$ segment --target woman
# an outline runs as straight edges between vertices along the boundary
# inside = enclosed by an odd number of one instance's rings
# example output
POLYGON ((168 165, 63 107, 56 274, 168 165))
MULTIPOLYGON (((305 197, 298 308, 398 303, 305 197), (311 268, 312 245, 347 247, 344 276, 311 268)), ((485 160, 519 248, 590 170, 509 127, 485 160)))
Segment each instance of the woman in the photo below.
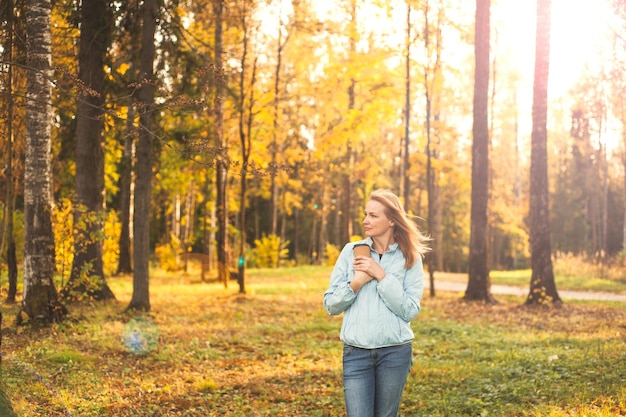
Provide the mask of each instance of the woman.
POLYGON ((412 341, 414 335, 409 323, 420 311, 420 303, 423 291, 423 273, 422 256, 428 249, 426 245, 427 238, 420 232, 404 210, 398 197, 388 190, 373 191, 365 207, 365 217, 363 223, 366 239, 362 241, 349 243, 344 247, 333 269, 328 290, 324 293, 324 306, 331 315, 344 314, 340 336, 343 343, 343 373, 345 402, 348 417, 378 417, 397 416, 401 397, 412 362, 412 341), (368 244, 370 256, 353 255, 355 245, 368 244))

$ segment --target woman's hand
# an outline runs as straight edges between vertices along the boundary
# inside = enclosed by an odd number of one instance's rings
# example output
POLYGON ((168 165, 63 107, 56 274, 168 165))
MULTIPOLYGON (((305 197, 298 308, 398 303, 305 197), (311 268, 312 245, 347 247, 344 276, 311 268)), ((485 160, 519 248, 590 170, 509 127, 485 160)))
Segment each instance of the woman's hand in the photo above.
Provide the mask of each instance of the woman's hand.
POLYGON ((372 278, 381 281, 386 275, 386 274, 382 267, 370 257, 366 256, 356 256, 354 259, 353 266, 356 272, 363 272, 372 278))
POLYGON ((355 271, 355 273, 353 279, 349 284, 354 292, 357 293, 359 292, 363 285, 374 279, 366 273, 362 271, 355 271))

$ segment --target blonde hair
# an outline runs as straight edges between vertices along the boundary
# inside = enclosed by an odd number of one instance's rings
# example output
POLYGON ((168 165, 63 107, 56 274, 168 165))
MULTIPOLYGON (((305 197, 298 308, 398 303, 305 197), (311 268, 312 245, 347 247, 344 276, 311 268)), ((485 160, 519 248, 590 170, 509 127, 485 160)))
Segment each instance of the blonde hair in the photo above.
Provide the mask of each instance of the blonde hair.
POLYGON ((374 190, 370 195, 370 200, 379 202, 384 206, 384 210, 386 217, 394 223, 394 238, 403 254, 405 258, 405 267, 410 269, 417 261, 418 257, 431 250, 426 244, 431 239, 426 236, 420 231, 415 223, 411 220, 409 215, 404 209, 399 198, 392 192, 386 189, 374 190))

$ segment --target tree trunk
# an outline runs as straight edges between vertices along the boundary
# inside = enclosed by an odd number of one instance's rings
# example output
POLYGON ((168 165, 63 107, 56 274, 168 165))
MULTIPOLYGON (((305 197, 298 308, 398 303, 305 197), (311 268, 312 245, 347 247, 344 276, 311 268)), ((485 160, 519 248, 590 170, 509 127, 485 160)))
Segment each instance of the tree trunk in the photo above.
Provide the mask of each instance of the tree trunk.
POLYGON ((214 70, 216 74, 215 94, 214 99, 215 125, 215 147, 217 151, 216 160, 216 169, 217 173, 216 182, 216 198, 218 230, 217 237, 218 279, 223 282, 225 289, 228 285, 229 276, 228 251, 228 220, 227 197, 227 177, 229 166, 227 151, 223 135, 223 109, 224 81, 219 74, 222 74, 222 64, 223 42, 222 38, 223 24, 222 20, 224 0, 218 0, 213 3, 215 18, 215 45, 214 70))
POLYGON ((533 123, 531 142, 530 189, 530 239, 532 274, 529 294, 525 304, 561 303, 555 284, 552 263, 549 218, 549 201, 547 151, 547 107, 550 40, 550 30, 551 0, 537 0, 537 7, 536 49, 532 119, 533 123))
POLYGON ((279 20, 276 57, 276 65, 274 71, 274 88, 273 111, 273 125, 271 149, 270 173, 271 177, 270 189, 271 193, 271 229, 270 233, 273 235, 278 235, 278 194, 279 194, 277 181, 279 145, 278 142, 278 131, 280 84, 281 65, 283 56, 283 37, 282 6, 279 5, 279 20))
POLYGON ((476 0, 475 43, 475 69, 473 123, 472 168, 471 217, 471 224, 469 264, 469 279, 464 299, 482 301, 490 303, 496 302, 491 293, 488 262, 487 226, 489 155, 488 104, 490 15, 490 0, 476 0))
POLYGON ((121 231, 119 239, 119 256, 116 274, 125 274, 132 273, 131 248, 131 238, 130 234, 131 228, 131 193, 134 135, 135 135, 134 124, 134 119, 135 115, 134 106, 131 98, 128 108, 124 141, 124 148, 120 171, 120 217, 121 231))
POLYGON ((320 228, 319 233, 318 246, 317 251, 319 264, 324 265, 325 261, 325 250, 327 242, 327 209, 328 205, 326 201, 327 199, 327 191, 326 186, 323 186, 321 194, 320 215, 320 228))
MULTIPOLYGON (((134 172, 135 154, 135 149, 138 133, 135 119, 137 112, 135 94, 130 94, 127 100, 127 113, 124 134, 122 159, 120 165, 120 208, 119 206, 121 228, 119 240, 119 256, 116 274, 129 274, 133 272, 133 256, 132 252, 133 238, 132 232, 133 228, 133 196, 132 189, 135 178, 134 172)), ((131 18, 128 49, 129 53, 128 59, 129 67, 127 73, 131 80, 137 80, 138 76, 139 58, 141 51, 141 16, 137 13, 130 13, 131 18)))
POLYGON ((108 286, 104 275, 102 253, 102 237, 104 217, 103 203, 104 189, 104 152, 102 134, 104 127, 103 109, 104 103, 104 58, 111 40, 112 14, 107 0, 93 0, 89 2, 83 1, 80 11, 81 23, 79 53, 79 78, 81 86, 78 91, 78 100, 76 116, 76 169, 75 180, 77 203, 74 209, 74 253, 72 269, 68 282, 61 292, 64 297, 71 298, 86 294, 91 298, 98 300, 116 298, 108 286))
MULTIPOLYGON (((284 237, 282 231, 279 231, 280 228, 278 218, 280 214, 278 202, 279 202, 281 191, 281 186, 278 182, 279 167, 281 167, 283 162, 281 156, 284 152, 285 140, 278 137, 280 116, 280 87, 283 52, 289 37, 282 34, 287 31, 283 22, 282 9, 282 2, 279 8, 279 22, 277 43, 274 92, 273 113, 273 140, 272 145, 271 178, 272 208, 271 220, 272 234, 279 237, 279 244, 277 248, 276 259, 277 263, 275 267, 279 267, 280 257, 280 251, 284 237)), ((283 206, 283 210, 282 217, 285 215, 283 206)))
POLYGON ((241 95, 239 105, 239 132, 241 152, 242 159, 241 163, 240 184, 240 209, 239 216, 240 238, 238 266, 238 274, 239 294, 245 294, 245 250, 247 237, 246 230, 246 205, 247 179, 247 171, 251 148, 251 143, 252 125, 254 117, 254 103, 255 105, 254 88, 256 81, 257 60, 255 59, 252 66, 252 71, 250 81, 250 96, 248 99, 248 105, 246 110, 246 77, 248 46, 248 10, 243 10, 242 15, 242 25, 244 37, 241 65, 242 70, 240 74, 239 87, 241 95))
MULTIPOLYGON (((344 244, 349 241, 354 234, 354 223, 355 219, 353 214, 355 205, 353 199, 354 192, 353 179, 354 165, 355 161, 353 147, 352 138, 348 134, 346 144, 345 163, 348 170, 344 170, 342 211, 344 220, 342 230, 341 243, 344 244)), ((356 0, 350 0, 349 5, 350 20, 348 32, 349 34, 349 57, 355 56, 357 51, 357 4, 356 0)), ((357 80, 353 77, 351 77, 348 89, 348 112, 352 112, 355 108, 356 102, 356 94, 357 80)), ((324 209, 325 205, 324 199, 320 205, 323 215, 324 220, 320 225, 320 232, 324 232, 324 236, 326 239, 325 229, 326 225, 324 209)), ((324 252, 318 253, 319 260, 323 258, 324 252)), ((320 245, 322 244, 320 239, 320 245)))
POLYGON ((411 39, 411 6, 408 4, 407 11, 406 44, 405 67, 405 111, 404 119, 404 145, 402 155, 401 184, 402 192, 404 199, 404 206, 406 211, 409 211, 410 188, 410 179, 409 172, 410 168, 409 151, 410 118, 411 94, 411 67, 410 63, 411 39))
MULTIPOLYGON (((428 219, 427 221, 429 234, 432 236, 434 227, 434 215, 433 206, 435 193, 432 169, 431 116, 432 110, 431 83, 429 80, 429 73, 430 65, 427 65, 424 72, 424 84, 426 111, 426 119, 425 123, 426 137, 426 174, 427 204, 428 219)), ((437 254, 434 251, 428 254, 427 265, 428 265, 430 288, 430 297, 436 296, 435 281, 435 267, 437 254)), ((426 1, 424 8, 424 46, 428 57, 430 57, 429 48, 430 50, 430 38, 429 34, 431 29, 429 23, 429 5, 426 1)))
MULTIPOLYGON (((48 324, 62 319, 67 311, 59 302, 53 279, 55 268, 55 248, 51 217, 52 210, 51 165, 51 81, 52 77, 51 62, 51 40, 50 23, 51 5, 50 0, 27 0, 27 64, 29 69, 27 79, 26 122, 26 150, 24 194, 25 231, 24 238, 24 291, 22 309, 33 322, 39 324, 48 324)), ((18 322, 22 321, 18 315, 18 322)))
POLYGON ((154 69, 155 49, 154 39, 156 27, 157 8, 156 0, 144 0, 142 13, 143 19, 140 65, 141 78, 138 93, 138 104, 140 111, 140 126, 137 146, 136 165, 136 179, 133 222, 134 230, 134 238, 133 242, 134 254, 133 293, 128 309, 150 311, 149 285, 149 269, 150 243, 149 239, 151 198, 152 164, 152 133, 154 129, 154 115, 153 111, 155 90, 153 73, 154 69))
POLYGON ((7 50, 9 66, 7 72, 7 124, 8 128, 7 137, 6 176, 5 224, 3 239, 3 243, 6 238, 6 257, 8 269, 8 280, 9 286, 6 303, 15 303, 16 299, 18 270, 17 268, 16 247, 14 237, 14 208, 15 204, 13 195, 13 160, 14 156, 13 147, 14 138, 13 131, 13 65, 13 18, 14 12, 13 0, 9 0, 9 11, 7 15, 8 38, 7 43, 7 50))

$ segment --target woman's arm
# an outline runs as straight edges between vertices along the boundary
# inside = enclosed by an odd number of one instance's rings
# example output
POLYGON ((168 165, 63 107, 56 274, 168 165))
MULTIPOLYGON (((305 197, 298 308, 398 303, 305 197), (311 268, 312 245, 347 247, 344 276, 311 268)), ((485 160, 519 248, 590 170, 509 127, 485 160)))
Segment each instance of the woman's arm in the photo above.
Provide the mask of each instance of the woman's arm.
POLYGON ((338 315, 345 311, 356 299, 358 291, 363 284, 360 283, 363 277, 359 277, 355 282, 354 275, 354 271, 351 266, 352 254, 352 245, 345 245, 331 273, 330 284, 324 295, 324 306, 328 313, 332 315, 338 315), (351 286, 353 280, 356 290, 351 286))
POLYGON ((405 270, 404 275, 392 274, 388 274, 384 279, 380 281, 377 287, 378 292, 385 305, 395 314, 407 322, 409 322, 418 315, 421 309, 420 304, 423 292, 423 269, 421 257, 417 261, 410 269, 405 270))

